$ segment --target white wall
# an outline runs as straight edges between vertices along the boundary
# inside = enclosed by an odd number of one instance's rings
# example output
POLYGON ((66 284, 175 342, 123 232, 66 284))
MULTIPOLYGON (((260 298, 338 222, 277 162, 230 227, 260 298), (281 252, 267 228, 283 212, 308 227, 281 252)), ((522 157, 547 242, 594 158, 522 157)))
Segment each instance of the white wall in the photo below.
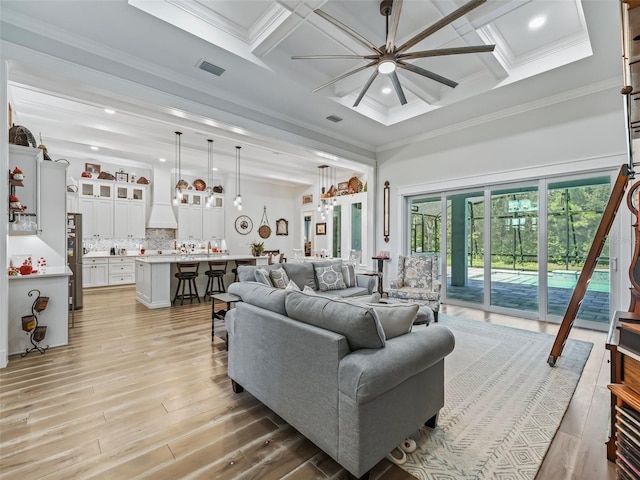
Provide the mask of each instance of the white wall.
MULTIPOLYGON (((621 164, 628 162, 626 154, 626 138, 622 98, 617 89, 608 89, 599 92, 446 134, 379 153, 377 191, 381 193, 384 182, 388 180, 391 186, 391 238, 389 244, 383 242, 381 221, 376 222, 376 245, 378 250, 391 250, 391 256, 385 281, 395 276, 397 256, 403 252, 402 200, 404 196, 468 187, 481 187, 488 184, 537 178, 541 176, 569 174, 601 170, 617 170, 621 164)), ((623 205, 614 227, 619 244, 611 247, 620 249, 618 279, 624 291, 629 281, 625 265, 629 265, 632 243, 625 243, 620 247, 622 241, 627 242, 629 237, 630 216, 623 205)), ((614 293, 614 308, 627 308, 624 293, 616 299, 614 293)), ((381 195, 376 198, 379 211, 382 212, 381 195)))
POLYGON ((241 193, 243 201, 242 211, 238 211, 233 205, 233 200, 235 196, 235 189, 230 186, 225 188, 225 234, 227 246, 230 254, 251 254, 249 243, 255 241, 264 242, 265 250, 279 250, 284 253, 286 257, 292 257, 294 245, 295 220, 298 214, 298 206, 300 201, 295 187, 243 178, 241 184, 241 193), (240 215, 248 215, 253 222, 253 228, 251 232, 245 235, 239 234, 235 228, 235 220, 240 215), (269 225, 271 229, 271 235, 265 239, 261 238, 258 233, 258 228, 260 227, 265 205, 269 225), (289 221, 289 235, 275 235, 276 220, 283 218, 289 221))

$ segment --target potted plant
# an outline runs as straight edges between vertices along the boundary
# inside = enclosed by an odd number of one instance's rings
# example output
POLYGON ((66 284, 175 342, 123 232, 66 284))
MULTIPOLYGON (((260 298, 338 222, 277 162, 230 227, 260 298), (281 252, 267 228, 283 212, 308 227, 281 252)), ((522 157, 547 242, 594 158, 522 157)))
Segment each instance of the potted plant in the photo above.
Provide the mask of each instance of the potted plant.
POLYGON ((263 242, 254 241, 250 243, 251 251, 252 255, 256 257, 257 257, 261 256, 264 250, 264 242, 263 242))

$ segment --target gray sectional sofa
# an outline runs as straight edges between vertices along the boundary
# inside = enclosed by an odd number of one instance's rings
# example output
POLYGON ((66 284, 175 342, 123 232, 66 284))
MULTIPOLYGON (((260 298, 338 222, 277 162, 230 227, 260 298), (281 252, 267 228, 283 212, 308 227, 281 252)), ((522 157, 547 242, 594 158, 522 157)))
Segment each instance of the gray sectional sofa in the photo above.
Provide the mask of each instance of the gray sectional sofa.
MULTIPOLYGON (((276 264, 265 266, 238 266, 238 280, 241 282, 256 281, 256 270, 260 269, 268 272, 282 268, 286 273, 289 279, 293 280, 301 291, 306 285, 315 291, 320 291, 316 274, 316 268, 332 265, 344 266, 341 260, 334 260, 332 261, 276 264)), ((353 286, 347 286, 343 288, 328 290, 322 292, 323 295, 342 297, 348 297, 372 294, 376 286, 376 277, 354 273, 353 267, 350 267, 351 275, 354 275, 355 283, 353 286)))
POLYGON ((242 299, 226 316, 228 347, 228 374, 237 393, 245 389, 314 443, 348 471, 351 478, 367 478, 369 470, 407 437, 424 424, 435 427, 438 413, 444 403, 444 358, 454 349, 454 337, 446 327, 438 325, 410 329, 418 305, 375 305, 270 287, 255 281, 233 283, 228 290, 242 299), (399 326, 393 334, 389 331, 389 321, 399 326))

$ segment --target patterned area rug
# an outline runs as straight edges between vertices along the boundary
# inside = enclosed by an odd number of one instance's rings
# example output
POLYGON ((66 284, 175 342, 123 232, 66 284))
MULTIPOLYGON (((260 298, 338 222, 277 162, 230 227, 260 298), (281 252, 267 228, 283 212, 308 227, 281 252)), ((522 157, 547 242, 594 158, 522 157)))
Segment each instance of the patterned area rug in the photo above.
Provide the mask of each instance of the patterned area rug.
POLYGON ((569 339, 556 365, 553 369, 546 362, 555 338, 550 335, 441 315, 439 323, 451 329, 456 338, 456 348, 445 360, 445 405, 440 414, 437 429, 423 428, 413 436, 419 448, 408 456, 408 461, 401 467, 420 480, 461 480, 484 479, 509 480, 534 479, 569 404, 593 344, 569 339))

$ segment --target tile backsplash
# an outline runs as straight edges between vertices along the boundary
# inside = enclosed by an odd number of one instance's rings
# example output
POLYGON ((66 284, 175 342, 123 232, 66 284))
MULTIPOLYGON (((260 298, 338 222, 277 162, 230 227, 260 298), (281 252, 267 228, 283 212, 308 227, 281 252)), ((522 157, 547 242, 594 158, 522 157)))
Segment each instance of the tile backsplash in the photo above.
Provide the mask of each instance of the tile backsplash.
POLYGON ((176 229, 146 229, 146 238, 136 238, 92 239, 88 239, 84 240, 83 245, 91 251, 109 251, 112 247, 116 246, 120 249, 124 248, 130 251, 138 250, 142 247, 151 250, 168 250, 173 249, 176 233, 176 229))

